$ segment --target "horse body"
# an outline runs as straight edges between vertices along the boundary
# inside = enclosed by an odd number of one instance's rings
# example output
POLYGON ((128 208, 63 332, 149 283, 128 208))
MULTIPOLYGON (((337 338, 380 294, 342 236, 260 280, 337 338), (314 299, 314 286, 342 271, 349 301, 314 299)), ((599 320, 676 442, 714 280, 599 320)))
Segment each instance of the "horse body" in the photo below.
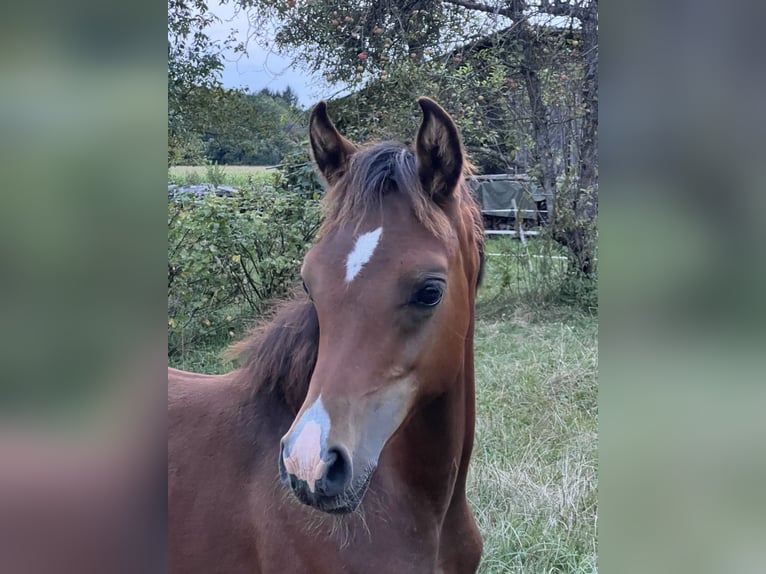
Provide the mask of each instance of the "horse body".
POLYGON ((264 329, 240 347, 247 360, 242 368, 226 375, 208 376, 169 370, 169 523, 170 569, 175 572, 322 573, 346 572, 464 574, 477 570, 482 544, 465 496, 465 484, 474 433, 473 305, 480 264, 476 211, 460 181, 464 164, 456 129, 445 112, 430 100, 421 100, 424 116, 414 155, 403 147, 379 145, 360 152, 336 132, 321 103, 312 115, 310 133, 314 159, 330 188, 327 199, 330 208, 320 240, 305 258, 302 273, 310 298, 288 303, 264 329), (352 193, 374 195, 367 203, 352 193))

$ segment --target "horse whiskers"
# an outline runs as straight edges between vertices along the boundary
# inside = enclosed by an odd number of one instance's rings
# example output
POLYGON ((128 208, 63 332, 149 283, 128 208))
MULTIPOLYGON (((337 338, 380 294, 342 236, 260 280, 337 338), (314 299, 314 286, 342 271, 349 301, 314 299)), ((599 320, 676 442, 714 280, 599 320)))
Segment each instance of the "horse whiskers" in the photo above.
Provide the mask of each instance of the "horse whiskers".
MULTIPOLYGON (((347 548, 353 543, 358 532, 364 532, 371 542, 372 534, 367 521, 367 513, 370 508, 374 508, 374 514, 383 516, 386 521, 388 515, 376 489, 370 488, 371 478, 375 469, 375 465, 369 465, 363 470, 362 478, 359 482, 367 490, 364 496, 364 504, 359 503, 351 513, 345 514, 330 514, 304 505, 286 488, 279 488, 280 494, 280 500, 275 502, 276 506, 288 507, 298 505, 308 512, 301 528, 308 534, 323 534, 336 541, 340 549, 347 548)), ((347 492, 337 500, 339 506, 346 505, 350 506, 357 502, 357 496, 347 492)))
POLYGON ((345 517, 333 516, 333 522, 330 534, 331 537, 338 541, 339 548, 343 549, 349 547, 352 541, 351 532, 348 521, 345 517))

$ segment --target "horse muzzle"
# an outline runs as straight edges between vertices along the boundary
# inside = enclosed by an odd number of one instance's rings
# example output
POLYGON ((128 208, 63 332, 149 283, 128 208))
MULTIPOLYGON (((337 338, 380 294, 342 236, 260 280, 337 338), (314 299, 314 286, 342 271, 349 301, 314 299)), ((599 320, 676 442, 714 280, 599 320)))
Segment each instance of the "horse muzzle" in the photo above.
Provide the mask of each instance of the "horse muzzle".
POLYGON ((382 388, 377 392, 350 400, 346 397, 341 401, 328 399, 326 408, 324 398, 320 397, 303 408, 281 442, 279 465, 281 480, 301 502, 323 511, 333 513, 353 512, 362 501, 384 446, 403 420, 410 404, 411 386, 409 379, 382 388))
POLYGON ((321 511, 334 514, 352 513, 359 505, 366 491, 373 471, 368 467, 364 475, 355 479, 350 454, 342 447, 333 447, 328 449, 324 455, 306 461, 296 457, 293 453, 285 451, 285 442, 283 439, 280 451, 279 464, 281 482, 288 487, 300 502, 321 511))

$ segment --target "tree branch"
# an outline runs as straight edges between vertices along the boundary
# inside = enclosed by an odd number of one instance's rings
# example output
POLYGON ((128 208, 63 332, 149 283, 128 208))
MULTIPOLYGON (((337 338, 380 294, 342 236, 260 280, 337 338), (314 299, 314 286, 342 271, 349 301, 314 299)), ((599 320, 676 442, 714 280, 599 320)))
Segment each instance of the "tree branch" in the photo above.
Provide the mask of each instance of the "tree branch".
POLYGON ((508 166, 522 169, 525 167, 510 156, 486 147, 478 146, 466 146, 466 150, 470 153, 482 154, 498 160, 504 163, 508 166))
MULTIPOLYGON (((552 16, 568 16, 573 17, 581 21, 588 17, 587 11, 580 2, 575 3, 567 0, 540 0, 540 5, 536 12, 548 14, 552 16)), ((502 8, 468 0, 444 0, 444 3, 460 6, 467 9, 484 12, 490 14, 502 15, 510 19, 515 21, 522 17, 522 11, 524 3, 513 3, 511 7, 502 8)))
POLYGON ((539 11, 553 16, 570 16, 582 21, 587 17, 587 12, 581 3, 574 3, 564 0, 541 0, 539 11))
POLYGON ((467 9, 485 12, 485 13, 502 15, 507 17, 513 19, 513 11, 507 8, 501 8, 467 0, 444 0, 445 3, 451 4, 463 7, 467 9))

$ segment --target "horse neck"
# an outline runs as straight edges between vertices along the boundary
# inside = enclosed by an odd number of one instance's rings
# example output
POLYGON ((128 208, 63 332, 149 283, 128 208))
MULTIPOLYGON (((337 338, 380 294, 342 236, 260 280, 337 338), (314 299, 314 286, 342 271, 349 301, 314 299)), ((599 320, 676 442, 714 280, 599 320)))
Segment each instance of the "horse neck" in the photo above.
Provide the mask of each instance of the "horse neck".
POLYGON ((463 367, 453 380, 448 383, 449 391, 429 401, 416 410, 398 435, 391 452, 395 452, 401 476, 414 497, 419 500, 429 500, 431 509, 437 514, 444 513, 454 497, 464 495, 466 476, 473 443, 475 417, 474 412, 474 389, 472 356, 466 355, 463 367))

